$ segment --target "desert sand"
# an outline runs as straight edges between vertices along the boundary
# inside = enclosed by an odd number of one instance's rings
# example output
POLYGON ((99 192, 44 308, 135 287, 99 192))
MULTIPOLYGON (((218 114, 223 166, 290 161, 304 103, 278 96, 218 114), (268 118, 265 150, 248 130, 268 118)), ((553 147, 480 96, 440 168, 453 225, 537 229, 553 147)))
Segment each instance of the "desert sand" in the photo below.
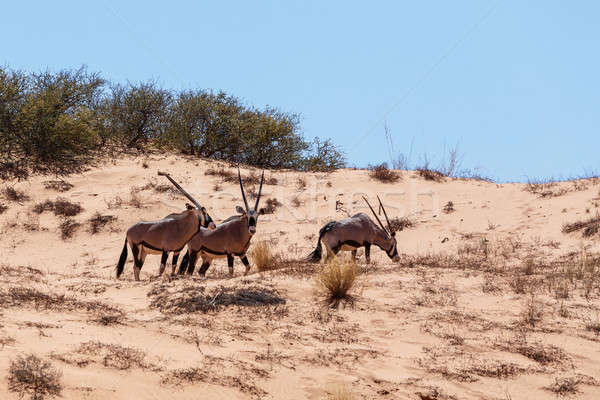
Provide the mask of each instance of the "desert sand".
MULTIPOLYGON (((7 391, 6 379, 10 362, 19 355, 32 353, 50 362, 62 372, 63 399, 259 399, 323 399, 345 390, 355 399, 553 399, 560 395, 583 399, 600 399, 600 233, 562 232, 563 224, 591 218, 600 211, 600 180, 589 179, 532 187, 522 183, 504 184, 462 179, 426 180, 413 171, 403 171, 401 180, 392 184, 375 181, 366 170, 343 169, 330 174, 266 171, 265 178, 276 178, 277 183, 264 185, 262 205, 271 197, 281 202, 275 213, 261 216, 251 245, 266 240, 283 259, 279 269, 259 273, 254 266, 246 277, 240 259, 235 260, 234 278, 228 278, 226 259, 215 261, 204 279, 196 275, 170 278, 170 263, 163 277, 157 277, 161 256, 148 255, 139 282, 134 281, 131 251, 121 280, 114 275, 127 228, 139 220, 155 220, 184 209, 186 198, 160 185, 169 183, 156 172, 164 169, 203 204, 217 222, 235 214, 235 206, 242 204, 238 184, 204 172, 222 167, 235 173, 235 168, 214 161, 191 159, 173 155, 154 155, 146 157, 126 157, 102 162, 86 171, 63 178, 73 187, 61 193, 43 183, 56 177, 34 176, 20 182, 4 182, 30 197, 20 201, 0 200, 8 209, 0 215, 0 342, 0 399, 17 399, 19 394, 7 391), (365 195, 374 202, 378 193, 391 217, 406 217, 412 224, 396 234, 401 261, 394 264, 382 250, 372 247, 372 263, 365 266, 364 253, 359 251, 361 274, 354 290, 355 302, 331 310, 315 292, 315 278, 322 266, 300 262, 315 247, 319 229, 328 221, 368 211, 360 196, 365 195), (190 312, 177 308, 173 300, 245 286, 275 293, 280 304, 251 306, 233 305, 190 312), (70 218, 79 225, 69 239, 60 237, 64 217, 33 211, 35 204, 60 197, 81 205, 82 212, 70 218), (109 218, 92 233, 89 221, 97 212, 109 218)), ((242 175, 261 173, 258 169, 242 168, 242 175)))

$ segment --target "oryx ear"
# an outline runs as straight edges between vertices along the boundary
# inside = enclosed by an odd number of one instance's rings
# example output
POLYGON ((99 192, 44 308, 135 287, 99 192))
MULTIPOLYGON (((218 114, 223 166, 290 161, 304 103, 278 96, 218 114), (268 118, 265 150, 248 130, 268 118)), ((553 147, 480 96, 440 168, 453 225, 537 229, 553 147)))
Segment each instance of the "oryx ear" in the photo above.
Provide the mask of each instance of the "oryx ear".
POLYGON ((390 234, 392 235, 390 236, 395 237, 396 233, 395 231, 390 234))
POLYGON ((258 212, 259 215, 264 215, 265 213, 265 209, 263 208, 261 208, 258 212))
POLYGON ((202 207, 201 210, 204 214, 205 213, 207 212, 205 207, 202 207))
POLYGON ((247 212, 240 206, 236 206, 236 211, 241 214, 245 214, 247 212))
POLYGON ((187 210, 191 210, 195 208, 195 207, 188 203, 185 204, 187 210))

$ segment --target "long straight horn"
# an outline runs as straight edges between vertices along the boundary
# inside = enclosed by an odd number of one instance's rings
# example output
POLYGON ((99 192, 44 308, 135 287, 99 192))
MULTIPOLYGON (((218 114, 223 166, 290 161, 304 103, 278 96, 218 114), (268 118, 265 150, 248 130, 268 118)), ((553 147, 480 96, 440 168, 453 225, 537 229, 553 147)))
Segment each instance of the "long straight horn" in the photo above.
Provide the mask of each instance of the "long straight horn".
POLYGON ((261 195, 262 188, 264 180, 264 168, 262 172, 261 180, 257 197, 255 205, 255 209, 257 212, 258 208, 259 202, 261 195))
POLYGON ((381 227, 384 231, 385 232, 389 234, 382 223, 381 222, 379 218, 372 207, 371 206, 367 199, 363 196, 362 196, 365 201, 371 210, 376 219, 381 227))
POLYGON ((377 196, 377 197, 379 201, 380 209, 382 209, 384 213, 385 218, 388 225, 389 230, 390 234, 393 232, 390 222, 385 209, 378 195, 377 196))
POLYGON ((249 208, 245 193, 241 177, 240 169, 238 165, 238 177, 242 195, 245 205, 247 213, 249 210, 249 208))
POLYGON ((200 210, 203 207, 187 192, 174 180, 171 177, 168 173, 160 171, 158 171, 158 175, 167 177, 168 180, 186 197, 200 210))

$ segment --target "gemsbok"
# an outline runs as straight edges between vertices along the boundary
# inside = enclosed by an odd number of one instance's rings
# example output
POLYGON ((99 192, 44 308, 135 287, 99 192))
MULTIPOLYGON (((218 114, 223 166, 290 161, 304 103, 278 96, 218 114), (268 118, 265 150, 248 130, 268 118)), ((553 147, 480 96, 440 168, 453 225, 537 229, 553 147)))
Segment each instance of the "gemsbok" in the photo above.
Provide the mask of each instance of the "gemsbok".
POLYGON ((238 177, 241 191, 245 206, 245 210, 238 205, 235 210, 240 214, 227 219, 213 230, 201 228, 188 243, 188 249, 180 265, 179 273, 184 274, 187 268, 188 274, 193 274, 199 253, 203 263, 198 271, 201 276, 205 275, 213 259, 227 257, 229 276, 233 275, 234 256, 239 257, 246 268, 244 276, 250 271, 250 265, 246 255, 251 239, 256 231, 258 216, 264 214, 264 209, 258 209, 264 178, 264 169, 262 173, 259 189, 254 208, 249 208, 242 181, 240 171, 238 166, 238 177))
POLYGON ((169 252, 174 252, 173 259, 172 274, 174 274, 179 254, 183 248, 199 229, 216 227, 213 220, 204 208, 188 193, 166 173, 158 171, 158 175, 167 177, 174 186, 196 206, 194 207, 188 204, 186 212, 174 213, 158 221, 144 221, 136 223, 127 230, 124 246, 117 265, 116 272, 117 279, 122 274, 128 253, 127 249, 128 243, 131 248, 134 259, 134 276, 136 281, 140 281, 139 276, 147 254, 162 254, 159 276, 163 273, 167 262, 169 252))
POLYGON ((389 232, 384 226, 371 206, 365 197, 363 197, 379 224, 379 227, 371 220, 367 214, 361 212, 350 217, 339 221, 331 221, 321 228, 319 232, 319 236, 316 248, 307 258, 310 262, 319 262, 322 257, 322 247, 321 243, 323 243, 327 252, 327 259, 341 251, 351 251, 353 259, 355 258, 357 249, 364 246, 366 261, 370 264, 370 249, 371 245, 375 245, 387 253, 388 256, 395 262, 399 261, 396 238, 383 205, 378 195, 379 204, 384 213, 388 226, 389 232))

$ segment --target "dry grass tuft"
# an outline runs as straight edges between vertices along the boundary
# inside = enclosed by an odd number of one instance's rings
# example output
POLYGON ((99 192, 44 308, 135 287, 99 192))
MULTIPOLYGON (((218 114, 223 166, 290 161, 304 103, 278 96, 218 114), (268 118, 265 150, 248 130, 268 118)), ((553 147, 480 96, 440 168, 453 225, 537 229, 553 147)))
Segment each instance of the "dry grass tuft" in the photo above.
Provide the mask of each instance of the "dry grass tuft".
POLYGON ((415 226, 415 222, 411 219, 409 217, 405 217, 399 218, 400 217, 395 217, 390 220, 390 224, 393 232, 401 231, 405 229, 406 228, 411 228, 415 226))
POLYGON ((96 212, 93 217, 88 220, 89 226, 88 230, 91 234, 95 234, 100 232, 104 226, 108 224, 117 220, 117 217, 110 215, 103 215, 98 212, 96 212))
POLYGON ((276 269, 280 267, 281 257, 273 252, 270 245, 268 241, 261 241, 254 245, 250 253, 253 262, 259 272, 267 271, 276 269))
POLYGON ((448 201, 443 208, 443 212, 447 214, 451 213, 455 211, 454 205, 452 201, 448 201))
POLYGON ((71 238, 79 228, 82 224, 70 218, 66 218, 60 225, 61 240, 65 240, 71 238))
POLYGON ((147 295, 152 298, 150 305, 167 314, 184 314, 198 311, 203 312, 217 311, 223 307, 231 306, 252 307, 285 304, 286 300, 275 290, 261 285, 252 285, 240 287, 233 286, 229 287, 218 287, 208 290, 204 287, 188 286, 174 290, 169 290, 168 286, 162 284, 154 287, 147 295))
POLYGON ((0 203, 0 214, 3 214, 9 207, 2 203, 0 203))
POLYGON ((335 256, 330 259, 330 260, 323 268, 316 278, 317 293, 320 297, 324 297, 324 302, 333 308, 337 308, 342 303, 348 303, 351 305, 355 302, 355 297, 349 293, 355 284, 359 273, 359 268, 353 260, 335 256))
POLYGON ((329 400, 351 400, 354 398, 351 391, 346 385, 340 384, 334 387, 329 394, 327 398, 329 400))
POLYGON ((43 184, 45 189, 58 191, 59 192, 65 192, 73 188, 75 186, 74 185, 66 181, 62 180, 50 180, 43 182, 43 184))
POLYGON ((59 197, 55 201, 47 200, 43 202, 37 204, 33 207, 33 211, 38 214, 40 214, 46 211, 52 211, 56 216, 70 217, 74 216, 80 213, 83 209, 80 204, 71 202, 64 198, 59 197))
POLYGON ((267 214, 274 214, 278 207, 279 207, 283 204, 280 202, 275 198, 270 198, 266 200, 266 205, 264 208, 264 213, 267 214))
POLYGON ((296 182, 298 191, 302 191, 306 189, 307 183, 306 178, 304 177, 298 177, 296 182))
POLYGON ((563 224, 562 231, 564 233, 571 233, 577 231, 583 230, 583 237, 590 237, 596 234, 600 231, 600 215, 596 213, 596 216, 582 221, 578 221, 571 223, 563 224))
POLYGON ((1 192, 5 198, 7 200, 15 202, 21 202, 30 200, 30 197, 23 191, 14 188, 14 187, 10 186, 6 186, 1 192))
POLYGON ((522 322, 527 325, 534 327, 542 321, 543 315, 543 305, 537 300, 533 294, 525 301, 521 314, 522 322))
POLYGON ((131 206, 137 208, 142 208, 143 204, 143 200, 141 196, 138 192, 135 187, 132 187, 130 191, 130 197, 128 203, 131 206))
POLYGON ((399 173, 393 170, 388 169, 388 165, 384 161, 384 163, 377 165, 369 167, 370 171, 370 177, 381 182, 386 183, 393 183, 398 181, 401 177, 399 173))
POLYGON ((2 307, 22 307, 27 306, 35 308, 36 310, 64 312, 67 311, 85 311, 91 314, 119 314, 123 312, 120 309, 102 302, 95 300, 88 301, 80 300, 74 297, 63 294, 50 293, 46 293, 34 288, 18 286, 10 287, 6 290, 0 290, 0 303, 2 307))
POLYGON ((11 361, 8 373, 8 391, 18 393, 20 398, 29 393, 31 399, 40 400, 47 396, 55 397, 60 395, 63 388, 60 381, 62 373, 53 367, 51 363, 43 360, 33 354, 25 356, 18 356, 15 360, 11 361))
POLYGON ((423 167, 417 168, 417 174, 421 177, 427 180, 438 182, 442 182, 445 178, 445 174, 439 171, 428 168, 430 167, 425 166, 423 167))
POLYGON ((145 369, 148 368, 154 368, 154 366, 146 361, 146 354, 141 350, 135 348, 122 346, 117 344, 108 344, 96 341, 90 341, 81 344, 77 350, 77 353, 86 355, 101 356, 102 364, 106 367, 122 370, 127 370, 133 367, 145 369))

